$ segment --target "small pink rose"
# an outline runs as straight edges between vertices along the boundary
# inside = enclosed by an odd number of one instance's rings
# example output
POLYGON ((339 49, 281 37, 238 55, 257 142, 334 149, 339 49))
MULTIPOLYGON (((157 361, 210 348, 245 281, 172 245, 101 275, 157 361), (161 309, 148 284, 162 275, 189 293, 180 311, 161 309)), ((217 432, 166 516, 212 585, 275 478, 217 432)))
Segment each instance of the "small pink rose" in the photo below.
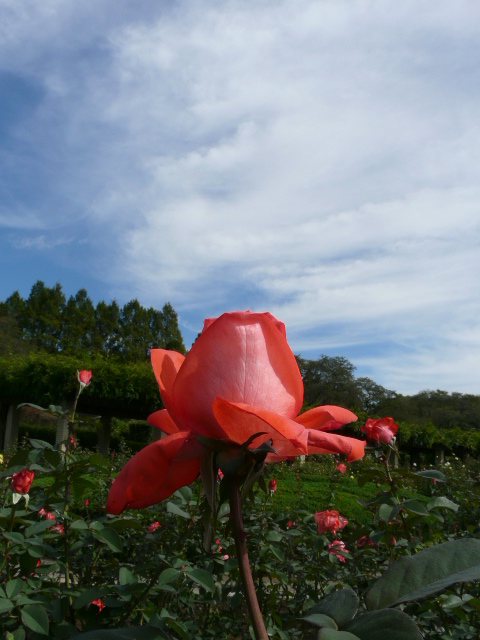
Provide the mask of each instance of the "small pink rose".
POLYGON ((10 488, 14 493, 21 494, 28 494, 30 487, 34 477, 34 471, 29 470, 25 468, 20 471, 12 474, 11 479, 10 488))
POLYGON ((82 369, 78 371, 77 372, 77 378, 82 388, 83 388, 89 385, 92 377, 92 371, 90 370, 86 370, 82 369))
POLYGON ((385 417, 381 418, 375 419, 368 418, 364 426, 359 428, 365 433, 368 438, 377 442, 383 442, 388 444, 394 437, 399 426, 394 422, 392 417, 385 417))
POLYGON ((318 533, 323 533, 327 531, 332 531, 334 534, 339 529, 345 528, 349 520, 345 517, 340 515, 337 510, 324 510, 315 512, 315 523, 318 527, 318 533))

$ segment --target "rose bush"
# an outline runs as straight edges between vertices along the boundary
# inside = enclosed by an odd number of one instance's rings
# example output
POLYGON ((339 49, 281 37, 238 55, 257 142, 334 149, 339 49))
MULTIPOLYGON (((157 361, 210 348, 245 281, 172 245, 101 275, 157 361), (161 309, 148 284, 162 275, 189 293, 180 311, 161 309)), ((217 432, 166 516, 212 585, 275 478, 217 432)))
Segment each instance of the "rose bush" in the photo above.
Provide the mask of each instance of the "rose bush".
POLYGON ((216 465, 225 473, 231 473, 237 462, 241 467, 245 450, 252 450, 268 443, 266 461, 273 462, 311 453, 342 453, 349 461, 363 457, 365 442, 329 432, 357 419, 350 410, 330 405, 317 407, 298 415, 303 403, 303 383, 294 355, 287 342, 284 324, 269 313, 253 313, 246 311, 235 311, 205 320, 203 331, 186 356, 176 352, 162 349, 151 349, 151 361, 165 408, 149 416, 148 421, 168 435, 147 446, 132 458, 116 477, 108 496, 107 511, 117 514, 127 508, 142 508, 161 501, 179 488, 192 482, 199 474, 202 457, 210 450, 216 450, 216 465))

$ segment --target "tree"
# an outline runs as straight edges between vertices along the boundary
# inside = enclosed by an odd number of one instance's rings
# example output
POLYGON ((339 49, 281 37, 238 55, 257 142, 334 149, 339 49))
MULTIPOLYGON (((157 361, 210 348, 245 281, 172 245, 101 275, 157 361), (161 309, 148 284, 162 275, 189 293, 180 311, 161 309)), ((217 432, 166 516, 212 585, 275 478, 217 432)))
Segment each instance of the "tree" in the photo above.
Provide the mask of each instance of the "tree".
POLYGON ((79 353, 85 352, 92 353, 94 331, 95 333, 95 310, 93 304, 88 295, 86 290, 83 288, 78 291, 76 295, 69 298, 64 309, 63 316, 63 327, 61 339, 61 350, 68 354, 79 353))
POLYGON ((145 359, 148 355, 150 347, 154 339, 151 333, 149 325, 149 316, 147 310, 141 306, 138 300, 134 299, 129 302, 122 307, 119 320, 119 336, 120 340, 119 349, 120 354, 123 359, 130 361, 145 359))
POLYGON ((166 302, 163 307, 161 314, 161 327, 160 331, 161 341, 163 348, 177 351, 184 354, 186 353, 185 347, 178 323, 178 316, 170 302, 166 302))
POLYGON ((306 406, 326 404, 337 404, 352 408, 361 406, 362 399, 354 377, 355 367, 349 360, 342 356, 333 357, 322 355, 318 360, 307 360, 297 356, 297 360, 303 380, 305 390, 304 397, 304 402, 306 406))
POLYGON ((110 304, 100 301, 95 308, 95 323, 92 341, 92 351, 98 353, 115 355, 119 353, 120 349, 120 308, 114 299, 110 304))
POLYGON ((369 413, 377 411, 380 406, 388 399, 396 397, 397 394, 393 391, 391 391, 378 384, 368 377, 360 377, 356 379, 357 388, 359 392, 362 404, 362 408, 369 413))
POLYGON ((15 315, 7 302, 0 302, 0 355, 4 355, 23 354, 28 352, 31 348, 29 342, 23 336, 23 332, 21 327, 16 319, 15 315))
POLYGON ((63 317, 65 306, 65 297, 59 282, 53 288, 46 287, 42 281, 37 281, 32 287, 29 298, 25 301, 25 309, 23 327, 26 336, 36 347, 52 353, 58 352, 61 348, 61 340, 63 328, 63 317))

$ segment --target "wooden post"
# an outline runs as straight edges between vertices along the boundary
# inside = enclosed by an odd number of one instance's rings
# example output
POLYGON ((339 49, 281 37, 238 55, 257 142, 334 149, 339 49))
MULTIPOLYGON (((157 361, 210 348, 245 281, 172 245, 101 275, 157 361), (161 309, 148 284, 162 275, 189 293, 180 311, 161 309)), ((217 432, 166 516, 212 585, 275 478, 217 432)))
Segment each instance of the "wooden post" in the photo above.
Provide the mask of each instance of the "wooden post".
POLYGON ((69 433, 69 423, 67 417, 61 416, 57 421, 56 435, 55 440, 55 445, 63 441, 67 440, 69 433))
POLYGON ((16 407, 15 405, 9 405, 7 415, 5 428, 4 443, 4 451, 8 454, 8 450, 14 446, 17 442, 19 425, 19 415, 20 411, 16 407))
POLYGON ((434 449, 435 462, 435 466, 440 466, 444 464, 444 448, 441 446, 436 445, 434 449))
POLYGON ((99 432, 98 444, 98 448, 100 455, 107 456, 109 451, 109 447, 111 434, 111 416, 103 416, 100 418, 101 426, 99 432))

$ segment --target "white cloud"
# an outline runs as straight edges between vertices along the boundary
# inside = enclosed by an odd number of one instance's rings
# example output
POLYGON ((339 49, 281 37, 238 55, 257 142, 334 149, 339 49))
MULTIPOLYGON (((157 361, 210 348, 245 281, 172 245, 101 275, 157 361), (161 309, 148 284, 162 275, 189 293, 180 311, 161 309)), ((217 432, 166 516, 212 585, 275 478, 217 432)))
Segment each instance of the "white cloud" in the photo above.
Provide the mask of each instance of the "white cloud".
POLYGON ((381 2, 289 0, 261 3, 173 2, 167 10, 141 1, 134 10, 129 2, 54 2, 18 4, 8 1, 8 36, 0 46, 0 58, 12 60, 11 69, 39 81, 45 91, 36 109, 15 126, 16 140, 31 144, 47 193, 24 205, 45 228, 60 229, 59 237, 74 237, 79 220, 90 228, 89 240, 96 253, 89 263, 121 298, 137 296, 148 305, 169 298, 188 327, 227 305, 269 307, 285 320, 297 351, 336 349, 357 355, 352 360, 385 386, 407 391, 438 386, 472 391, 480 386, 479 373, 465 375, 480 347, 476 335, 480 306, 475 296, 479 282, 479 192, 480 152, 478 59, 480 5, 470 1, 428 3, 409 1, 393 6, 381 2))

